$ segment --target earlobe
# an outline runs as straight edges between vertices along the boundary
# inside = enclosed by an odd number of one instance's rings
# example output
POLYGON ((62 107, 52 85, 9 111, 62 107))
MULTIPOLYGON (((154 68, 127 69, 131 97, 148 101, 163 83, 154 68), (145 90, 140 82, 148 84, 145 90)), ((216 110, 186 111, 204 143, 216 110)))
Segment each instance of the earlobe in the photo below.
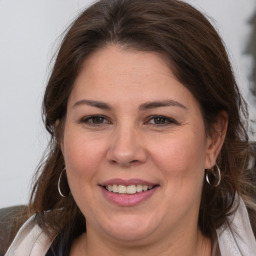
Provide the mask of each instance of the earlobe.
POLYGON ((60 122, 59 119, 57 119, 54 124, 55 129, 58 127, 60 122))
POLYGON ((205 162, 205 169, 209 169, 213 167, 215 165, 216 161, 225 139, 228 125, 228 115, 226 111, 221 111, 218 115, 216 119, 216 122, 212 125, 210 133, 208 136, 207 141, 207 150, 205 162))
POLYGON ((63 152, 63 135, 59 135, 62 134, 63 134, 63 130, 62 127, 59 127, 62 125, 59 119, 57 119, 54 124, 55 136, 56 139, 59 145, 62 152, 63 152))

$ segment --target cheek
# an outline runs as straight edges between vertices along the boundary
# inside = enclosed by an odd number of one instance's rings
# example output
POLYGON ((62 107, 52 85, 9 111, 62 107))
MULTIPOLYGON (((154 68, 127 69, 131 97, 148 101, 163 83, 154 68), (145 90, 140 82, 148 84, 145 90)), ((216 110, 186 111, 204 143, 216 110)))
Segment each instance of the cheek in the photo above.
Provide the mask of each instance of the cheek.
POLYGON ((86 166, 88 167, 94 164, 94 159, 98 159, 100 152, 100 144, 95 141, 89 140, 88 137, 82 135, 81 132, 71 132, 67 131, 64 137, 64 145, 63 150, 65 162, 67 166, 66 167, 70 167, 70 168, 78 171, 82 168, 83 170, 86 166))
POLYGON ((80 132, 77 133, 73 132, 66 132, 64 139, 64 146, 63 151, 67 173, 69 181, 71 187, 75 189, 83 189, 82 183, 92 181, 98 170, 104 155, 104 145, 102 141, 95 140, 91 140, 82 136, 80 132), (81 186, 77 186, 77 184, 81 184, 81 186))
POLYGON ((167 182, 171 182, 179 185, 176 186, 185 185, 187 188, 189 184, 194 185, 194 183, 201 184, 204 176, 204 168, 206 149, 204 137, 197 136, 197 137, 193 135, 189 136, 185 136, 186 132, 172 137, 168 140, 163 141, 153 147, 155 151, 151 151, 152 158, 157 167, 162 170, 162 174, 167 182))
POLYGON ((96 181, 97 174, 100 168, 102 157, 104 155, 103 144, 96 141, 90 140, 84 136, 82 136, 80 130, 78 133, 71 131, 73 132, 67 132, 64 137, 64 144, 63 151, 69 186, 72 194, 78 206, 83 212, 87 217, 88 213, 83 211, 85 209, 90 212, 90 207, 93 201, 97 201, 94 194, 92 190, 93 187, 97 186, 97 179, 96 181))
POLYGON ((159 214, 163 214, 168 221, 173 224, 180 222, 187 218, 190 219, 197 218, 198 209, 200 205, 202 190, 204 175, 204 161, 206 149, 205 140, 204 136, 196 136, 190 132, 176 132, 175 135, 169 136, 168 140, 164 138, 154 142, 155 145, 150 152, 153 163, 154 169, 157 169, 159 174, 163 191, 162 199, 163 205, 158 209, 159 214))

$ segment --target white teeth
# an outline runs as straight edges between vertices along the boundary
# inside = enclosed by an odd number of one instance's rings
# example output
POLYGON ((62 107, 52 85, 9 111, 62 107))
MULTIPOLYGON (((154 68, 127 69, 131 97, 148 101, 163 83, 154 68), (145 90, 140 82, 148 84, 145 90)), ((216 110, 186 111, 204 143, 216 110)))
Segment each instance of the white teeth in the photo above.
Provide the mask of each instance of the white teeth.
POLYGON ((153 188, 153 186, 143 185, 131 185, 127 186, 121 185, 108 185, 105 187, 108 191, 121 194, 133 194, 138 193, 149 190, 153 188))
POLYGON ((113 185, 112 190, 113 188, 113 192, 118 193, 119 191, 119 190, 117 185, 113 185))
POLYGON ((137 192, 142 192, 142 185, 137 185, 137 192))
POLYGON ((125 194, 127 190, 127 187, 122 185, 119 185, 118 188, 118 192, 122 194, 125 194))
POLYGON ((113 186, 109 185, 107 186, 107 190, 112 192, 113 190, 113 186))
POLYGON ((143 185, 142 188, 143 191, 145 191, 149 188, 148 187, 147 185, 143 185))
POLYGON ((126 190, 127 194, 135 194, 136 192, 136 186, 135 185, 131 185, 127 187, 127 192, 126 190))

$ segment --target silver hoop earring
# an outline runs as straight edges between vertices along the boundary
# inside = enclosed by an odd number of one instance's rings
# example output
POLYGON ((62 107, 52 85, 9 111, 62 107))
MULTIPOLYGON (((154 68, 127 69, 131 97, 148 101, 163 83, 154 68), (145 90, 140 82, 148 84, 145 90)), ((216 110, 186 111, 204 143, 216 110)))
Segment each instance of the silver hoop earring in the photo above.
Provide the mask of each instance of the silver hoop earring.
POLYGON ((206 180, 208 184, 214 187, 220 186, 219 185, 221 181, 221 173, 219 168, 217 164, 215 164, 215 166, 210 170, 206 170, 206 180))
POLYGON ((66 169, 67 168, 64 168, 61 173, 58 180, 58 191, 61 197, 65 198, 69 196, 70 192, 69 185, 68 187, 67 177, 65 181, 64 180, 61 187, 61 183, 61 182, 63 174, 66 169), (62 194, 61 188, 62 187, 63 189, 63 186, 66 191, 67 189, 67 194, 66 196, 63 192, 62 194))

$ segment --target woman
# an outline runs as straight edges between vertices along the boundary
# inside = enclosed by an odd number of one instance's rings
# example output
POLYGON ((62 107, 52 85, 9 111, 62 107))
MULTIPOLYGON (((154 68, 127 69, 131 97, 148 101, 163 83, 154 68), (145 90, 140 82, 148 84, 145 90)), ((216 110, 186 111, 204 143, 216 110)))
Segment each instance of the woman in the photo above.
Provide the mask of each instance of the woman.
POLYGON ((43 106, 46 128, 51 135, 49 153, 39 169, 29 205, 29 219, 20 230, 6 255, 191 255, 255 255, 256 244, 251 225, 255 227, 255 188, 252 183, 253 173, 249 170, 250 150, 248 138, 241 119, 247 115, 245 103, 238 90, 225 49, 217 33, 205 17, 191 6, 177 0, 101 0, 83 12, 71 26, 62 43, 46 89, 43 106))

